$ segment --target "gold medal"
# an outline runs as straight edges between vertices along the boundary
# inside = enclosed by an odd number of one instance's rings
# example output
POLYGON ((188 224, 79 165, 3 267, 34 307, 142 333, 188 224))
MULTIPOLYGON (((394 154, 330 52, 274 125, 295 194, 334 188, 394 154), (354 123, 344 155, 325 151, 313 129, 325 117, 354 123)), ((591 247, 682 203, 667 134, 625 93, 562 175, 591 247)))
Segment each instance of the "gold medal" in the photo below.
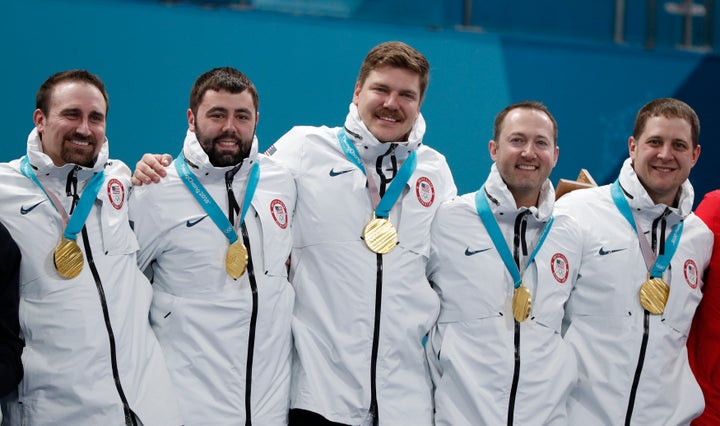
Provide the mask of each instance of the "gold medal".
POLYGON ((397 233, 393 225, 388 219, 382 218, 375 218, 366 225, 363 231, 363 236, 365 243, 370 250, 379 254, 385 254, 391 251, 397 244, 397 233))
POLYGON ((62 240, 54 250, 53 258, 55 267, 57 271, 62 277, 70 279, 75 277, 82 271, 84 260, 82 252, 77 244, 76 240, 71 240, 63 237, 62 240))
POLYGON ((233 279, 237 279, 244 274, 248 261, 248 254, 247 250, 241 241, 239 239, 229 246, 226 258, 226 271, 233 279))
POLYGON ((531 299, 531 293, 522 283, 519 287, 515 288, 513 298, 513 315, 516 321, 522 322, 528 318, 530 313, 532 304, 531 299))
POLYGON ((653 314, 662 314, 666 305, 670 289, 667 283, 666 284, 662 278, 649 278, 641 287, 640 292, 640 301, 643 308, 653 314))

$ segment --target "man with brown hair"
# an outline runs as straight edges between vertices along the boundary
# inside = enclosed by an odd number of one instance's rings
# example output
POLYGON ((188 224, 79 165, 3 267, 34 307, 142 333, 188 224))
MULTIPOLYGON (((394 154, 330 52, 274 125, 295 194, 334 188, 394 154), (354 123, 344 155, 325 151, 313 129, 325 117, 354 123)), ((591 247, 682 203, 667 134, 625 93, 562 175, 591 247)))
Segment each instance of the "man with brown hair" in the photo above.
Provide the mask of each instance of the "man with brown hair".
MULTIPOLYGON (((395 41, 378 44, 369 52, 361 66, 344 126, 335 128, 302 126, 293 128, 266 151, 288 167, 296 180, 298 195, 294 218, 290 278, 296 293, 293 321, 294 352, 289 424, 293 425, 396 424, 431 425, 433 421, 432 386, 422 340, 437 318, 440 303, 425 277, 431 219, 440 203, 456 194, 456 188, 444 156, 422 143, 426 125, 420 111, 429 79, 429 62, 419 51, 404 43, 395 41)), ((165 172, 159 158, 146 153, 135 172, 135 183, 158 182, 165 172)))
POLYGON ((152 277, 153 291, 150 320, 162 346, 177 391, 183 425, 286 425, 288 413, 291 367, 293 289, 288 281, 286 264, 292 245, 292 213, 295 202, 295 185, 289 172, 274 160, 258 153, 257 129, 259 100, 255 85, 245 74, 234 68, 222 67, 201 74, 192 86, 187 117, 188 125, 181 153, 167 170, 168 176, 159 183, 135 188, 132 195, 130 216, 134 223, 140 247, 138 264, 152 277))
POLYGON ((27 138, 27 156, 0 165, 0 216, 20 249, 20 329, 26 345, 22 357, 25 374, 16 392, 4 401, 5 422, 11 425, 180 425, 175 396, 160 347, 148 321, 151 286, 137 266, 137 241, 129 224, 127 200, 130 186, 130 170, 121 162, 109 159, 109 144, 106 137, 108 98, 103 81, 85 70, 69 70, 52 75, 40 86, 33 115, 35 127, 27 138))
POLYGON ((613 184, 573 192, 562 197, 556 205, 556 211, 568 214, 576 219, 581 229, 583 250, 579 278, 566 306, 564 339, 574 348, 578 362, 579 383, 569 396, 569 424, 600 425, 614 424, 665 425, 687 424, 703 410, 703 395, 689 367, 685 344, 695 310, 702 296, 703 274, 709 262, 713 241, 712 232, 691 211, 695 194, 688 177, 700 154, 698 117, 690 106, 676 99, 660 98, 648 103, 638 111, 633 134, 628 141, 629 157, 623 165, 618 178, 613 184))
POLYGON ((564 306, 574 285, 580 264, 579 235, 574 218, 552 213, 556 194, 548 178, 558 159, 557 123, 544 104, 534 101, 525 101, 508 106, 496 115, 494 136, 487 146, 494 163, 486 180, 478 191, 448 200, 439 207, 432 225, 428 276, 441 300, 440 316, 428 339, 428 359, 433 368, 435 388, 436 425, 460 425, 567 424, 567 398, 577 376, 573 354, 560 335, 564 306))
POLYGON ((429 64, 422 54, 403 42, 387 42, 374 47, 367 55, 359 73, 346 121, 342 127, 294 127, 268 150, 292 171, 298 187, 290 277, 296 291, 293 325, 295 348, 290 424, 334 424, 431 425, 433 417, 431 383, 421 341, 437 318, 439 303, 425 276, 431 220, 439 204, 457 193, 445 157, 422 143, 426 125, 420 111, 428 80, 429 64))

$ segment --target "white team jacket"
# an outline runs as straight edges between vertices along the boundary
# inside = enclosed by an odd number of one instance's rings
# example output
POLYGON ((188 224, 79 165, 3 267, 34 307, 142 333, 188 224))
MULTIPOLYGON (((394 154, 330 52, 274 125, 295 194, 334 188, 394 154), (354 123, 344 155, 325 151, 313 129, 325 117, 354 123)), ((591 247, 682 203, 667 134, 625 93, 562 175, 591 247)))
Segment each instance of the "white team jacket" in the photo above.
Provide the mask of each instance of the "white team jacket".
MULTIPOLYGON (((375 364, 375 391, 381 425, 430 425, 432 420, 431 380, 421 341, 437 318, 439 303, 424 274, 429 250, 429 228, 435 211, 441 202, 455 195, 456 189, 444 156, 421 144, 425 128, 424 120, 419 115, 408 142, 383 144, 376 140, 360 120, 355 106, 351 105, 345 125, 349 136, 363 158, 373 161, 382 156, 384 174, 392 165, 388 150, 394 150, 398 163, 404 161, 412 150, 417 151, 417 167, 390 213, 390 219, 397 231, 399 244, 388 254, 380 256, 370 251, 361 238, 363 228, 374 216, 364 173, 347 159, 338 142, 338 128, 294 127, 268 151, 288 166, 295 177, 298 190, 291 269, 291 281, 296 291, 293 330, 295 346, 291 406, 315 412, 334 422, 359 424, 368 418, 372 397, 372 371, 375 364), (375 333, 376 317, 380 329, 375 333)), ((376 170, 368 170, 370 175, 380 188, 381 182, 376 170)))
MULTIPOLYGON (((218 425, 245 424, 246 408, 249 404, 252 423, 259 425, 287 425, 290 383, 291 323, 294 292, 288 281, 286 263, 291 249, 291 223, 296 194, 295 185, 289 172, 272 159, 258 154, 256 139, 249 155, 231 181, 237 203, 242 207, 244 191, 252 164, 260 161, 260 180, 244 221, 249 239, 250 265, 238 281, 231 278, 224 267, 229 242, 179 177, 174 165, 167 168, 168 176, 158 184, 136 187, 131 198, 131 216, 140 246, 139 263, 152 278, 153 292, 151 323, 161 343, 180 402, 180 411, 185 425, 218 425), (249 344, 254 344, 254 350, 249 354, 249 344)), ((183 152, 190 168, 227 217, 228 201, 225 176, 233 167, 213 167, 193 133, 188 131, 184 143, 183 152)))
POLYGON ((574 220, 566 215, 557 215, 544 242, 532 263, 524 270, 524 266, 537 245, 542 229, 553 213, 554 191, 549 180, 543 184, 538 208, 517 208, 513 197, 493 164, 484 188, 490 207, 511 253, 517 252, 522 266, 520 270, 524 285, 532 293, 532 310, 529 318, 516 327, 512 312, 513 280, 477 212, 474 192, 441 204, 431 228, 431 249, 427 275, 441 299, 441 312, 427 345, 435 386, 436 425, 567 425, 566 399, 577 378, 574 355, 560 335, 565 303, 573 287, 580 262, 579 230, 574 220), (519 358, 516 365, 515 355, 519 345, 519 358))
POLYGON ((654 204, 640 183, 628 158, 620 171, 619 181, 641 228, 657 241, 654 250, 663 245, 673 226, 681 220, 685 222, 679 246, 664 277, 670 288, 669 300, 662 315, 645 314, 639 300, 639 289, 648 276, 636 233, 614 204, 609 186, 571 192, 558 201, 555 211, 569 214, 577 219, 583 231, 583 253, 580 277, 568 302, 566 312, 567 329, 563 335, 576 351, 579 370, 579 384, 571 394, 568 405, 570 424, 596 425, 625 424, 628 417, 633 425, 685 425, 702 412, 704 406, 703 397, 689 367, 685 344, 695 310, 701 298, 702 275, 709 262, 714 235, 691 211, 694 193, 688 180, 682 186, 678 209, 654 204), (634 394, 634 403, 629 402, 634 394))
MULTIPOLYGON (((105 178, 85 225, 88 237, 78 234, 78 244, 84 254, 84 266, 79 276, 67 280, 58 275, 53 265, 53 250, 60 241, 64 227, 61 217, 39 187, 19 172, 20 160, 0 165, 0 215, 22 251, 20 278, 20 324, 26 346, 22 356, 25 373, 16 398, 8 402, 5 421, 12 425, 125 425, 123 403, 114 379, 113 369, 117 369, 119 384, 129 407, 144 425, 180 425, 177 404, 160 347, 150 327, 148 315, 152 289, 137 265, 137 242, 129 224, 127 199, 130 186, 130 171, 122 162, 108 159, 108 145, 106 141, 93 169, 77 166, 77 189, 80 194, 94 174, 104 168, 105 178)), ((66 195, 66 184, 75 166, 70 164, 57 168, 42 150, 37 130, 29 134, 27 155, 39 180, 47 191, 55 194, 68 212, 73 198, 66 195)))

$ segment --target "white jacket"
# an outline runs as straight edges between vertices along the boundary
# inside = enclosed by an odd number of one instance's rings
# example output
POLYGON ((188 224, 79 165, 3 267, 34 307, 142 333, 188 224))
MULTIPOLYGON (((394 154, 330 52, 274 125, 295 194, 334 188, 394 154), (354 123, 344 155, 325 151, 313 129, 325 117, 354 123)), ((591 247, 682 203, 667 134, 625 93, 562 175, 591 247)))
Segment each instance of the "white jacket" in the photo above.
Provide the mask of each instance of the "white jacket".
POLYGON ((22 251, 20 275, 20 324, 26 346, 22 356, 25 373, 16 396, 6 403, 5 421, 12 425, 125 425, 124 404, 128 407, 144 425, 178 425, 177 405, 160 347, 149 325, 148 316, 152 290, 148 281, 137 266, 137 242, 129 224, 127 199, 130 186, 130 171, 122 162, 108 159, 108 143, 105 142, 93 169, 70 164, 57 168, 43 151, 37 130, 29 134, 27 156, 44 188, 58 197, 66 211, 70 211, 72 196, 66 195, 66 185, 77 167, 77 190, 80 195, 93 174, 105 169, 105 178, 85 224, 87 238, 80 232, 76 239, 84 255, 84 265, 80 275, 71 279, 62 278, 53 267, 53 251, 61 239, 64 226, 60 215, 39 187, 20 172, 20 159, 0 165, 0 215, 22 251), (128 403, 123 403, 121 392, 128 403))
MULTIPOLYGON (((290 385, 291 323, 294 292, 287 279, 286 261, 291 249, 291 224, 296 194, 294 182, 289 172, 273 160, 257 153, 257 140, 253 140, 251 153, 231 180, 238 205, 242 206, 245 187, 252 165, 260 161, 260 179, 244 221, 249 240, 249 265, 244 274, 236 281, 227 274, 224 264, 229 242, 180 178, 174 164, 167 168, 168 176, 159 183, 135 188, 131 200, 131 215, 140 245, 139 263, 152 278, 153 292, 151 323, 161 343, 178 396, 184 425, 218 425, 245 424, 246 408, 249 404, 252 424, 277 425, 287 424, 290 385), (251 343, 255 349, 248 354, 251 343)), ((234 167, 213 167, 193 133, 188 130, 183 149, 189 167, 227 217, 228 195, 226 188, 226 173, 232 175, 234 167)), ((238 228, 238 237, 243 240, 242 232, 238 228)))
POLYGON ((610 185, 572 192, 558 201, 555 211, 569 214, 577 219, 583 231, 583 250, 580 277, 566 307, 567 328, 563 337, 575 349, 579 370, 579 383, 570 396, 568 409, 571 424, 595 425, 626 424, 628 419, 632 425, 685 425, 702 412, 704 404, 702 393, 689 368, 685 344, 695 310, 701 298, 703 272, 708 265, 713 242, 713 233, 691 212, 694 194, 690 181, 683 183, 677 208, 654 204, 641 184, 628 158, 621 169, 619 181, 639 225, 655 243, 653 249, 657 251, 664 243, 673 225, 684 219, 684 227, 677 250, 663 278, 670 286, 669 299, 662 315, 646 314, 640 303, 639 292, 648 275, 641 251, 637 234, 615 205, 611 196, 610 185))
MULTIPOLYGON (((381 425, 430 425, 432 421, 431 381, 421 342, 437 318, 439 303, 425 276, 431 220, 439 204, 457 192, 444 156, 420 143, 426 127, 421 115, 417 119, 407 143, 379 143, 364 126, 352 104, 345 124, 349 137, 363 158, 374 163, 382 156, 383 171, 391 176, 413 149, 417 154, 417 167, 388 216, 398 233, 398 244, 389 254, 377 255, 369 250, 361 238, 364 227, 374 216, 364 173, 347 159, 338 142, 338 128, 294 127, 268 150, 288 166, 295 177, 298 189, 290 280, 297 292, 293 324, 295 352, 291 406, 315 412, 334 422, 359 424, 368 418, 374 391, 381 425), (393 151, 398 163, 394 166, 389 151, 393 151)), ((381 189, 382 183, 374 168, 367 171, 381 189)))
POLYGON ((434 372, 436 425, 567 425, 566 398, 577 377, 572 349, 560 337, 564 305, 573 287, 580 262, 579 230, 574 220, 566 215, 557 215, 543 244, 531 264, 525 269, 528 259, 537 245, 541 232, 553 213, 554 191, 548 180, 542 187, 538 207, 518 208, 494 163, 484 188, 491 209, 511 253, 517 250, 523 284, 532 294, 531 316, 520 324, 514 321, 512 312, 513 280, 477 212, 474 192, 446 202, 439 208, 431 229, 431 249, 427 274, 441 300, 441 313, 428 341, 428 357, 434 372))

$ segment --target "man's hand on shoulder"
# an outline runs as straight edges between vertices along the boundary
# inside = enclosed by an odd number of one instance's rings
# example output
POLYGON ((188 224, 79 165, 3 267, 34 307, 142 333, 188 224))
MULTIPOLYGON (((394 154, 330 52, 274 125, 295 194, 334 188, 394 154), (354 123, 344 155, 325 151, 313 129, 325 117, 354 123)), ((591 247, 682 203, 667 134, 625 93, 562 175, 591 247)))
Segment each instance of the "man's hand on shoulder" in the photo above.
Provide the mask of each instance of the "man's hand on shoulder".
POLYGON ((132 177, 132 184, 138 186, 144 184, 159 183, 161 179, 167 175, 165 168, 171 164, 173 158, 168 154, 153 154, 145 153, 141 160, 137 162, 135 170, 132 177))

